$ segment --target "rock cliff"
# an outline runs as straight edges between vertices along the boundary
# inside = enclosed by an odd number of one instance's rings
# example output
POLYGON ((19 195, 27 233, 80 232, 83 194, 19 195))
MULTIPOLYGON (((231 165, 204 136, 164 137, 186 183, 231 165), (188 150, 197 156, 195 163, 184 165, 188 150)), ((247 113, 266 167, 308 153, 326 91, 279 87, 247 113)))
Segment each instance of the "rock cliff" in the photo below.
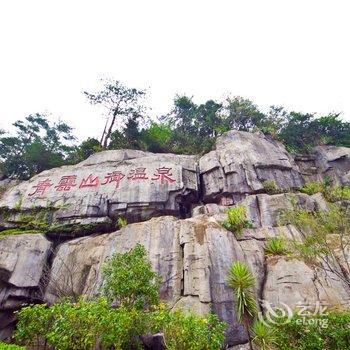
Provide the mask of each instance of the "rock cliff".
POLYGON ((0 338, 7 338, 16 320, 12 312, 27 302, 53 302, 63 295, 97 295, 102 282, 101 265, 113 252, 123 252, 140 243, 146 247, 152 265, 161 277, 160 295, 173 308, 190 308, 201 314, 212 310, 228 323, 227 342, 230 346, 247 342, 247 334, 237 321, 233 294, 227 285, 226 278, 229 267, 236 260, 246 261, 257 278, 256 296, 273 304, 284 303, 293 308, 303 302, 333 305, 350 305, 350 294, 347 286, 332 274, 294 258, 264 256, 264 247, 268 237, 281 236, 303 240, 301 233, 293 226, 280 224, 278 217, 280 210, 291 208, 291 193, 293 190, 293 201, 309 209, 323 208, 327 205, 320 194, 310 196, 297 192, 305 182, 320 180, 330 175, 339 184, 350 184, 350 148, 318 147, 313 155, 305 156, 291 156, 282 145, 260 134, 231 131, 218 138, 215 150, 201 157, 151 153, 129 150, 105 151, 94 155, 79 164, 46 171, 25 182, 14 184, 5 189, 0 202, 0 229, 3 233, 10 229, 22 234, 0 236, 0 338), (243 204, 253 225, 238 237, 219 224, 226 218, 228 207, 243 204), (118 228, 117 220, 123 216, 131 224, 118 228), (27 228, 36 229, 39 233, 25 234, 27 228))

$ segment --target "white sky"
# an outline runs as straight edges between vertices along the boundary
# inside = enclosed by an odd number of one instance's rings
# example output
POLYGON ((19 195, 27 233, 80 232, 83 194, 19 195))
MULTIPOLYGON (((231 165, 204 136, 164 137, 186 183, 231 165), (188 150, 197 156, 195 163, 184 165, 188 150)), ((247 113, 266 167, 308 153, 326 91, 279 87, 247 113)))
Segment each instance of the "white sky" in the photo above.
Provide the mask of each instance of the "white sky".
POLYGON ((88 104, 82 93, 83 89, 95 91, 100 77, 113 77, 132 87, 150 88, 149 104, 155 116, 167 112, 176 93, 185 93, 194 96, 197 103, 210 98, 220 99, 227 93, 250 98, 263 109, 274 103, 299 111, 326 113, 332 111, 344 111, 344 119, 350 121, 350 18, 350 2, 346 0, 218 0, 214 1, 196 0, 143 0, 137 1, 39 0, 1 0, 0 8, 0 128, 8 129, 11 123, 32 113, 50 111, 53 119, 61 118, 76 128, 75 133, 80 138, 100 136, 104 122, 99 110, 88 104))

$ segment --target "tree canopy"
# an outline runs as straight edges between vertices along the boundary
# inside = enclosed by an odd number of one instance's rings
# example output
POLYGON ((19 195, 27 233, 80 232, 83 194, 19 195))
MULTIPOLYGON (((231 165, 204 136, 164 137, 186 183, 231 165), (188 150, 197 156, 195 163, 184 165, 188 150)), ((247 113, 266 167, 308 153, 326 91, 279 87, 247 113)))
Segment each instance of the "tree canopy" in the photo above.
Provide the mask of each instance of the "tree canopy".
POLYGON ((266 113, 250 100, 242 97, 228 97, 222 101, 208 100, 199 104, 195 103, 193 97, 185 95, 175 95, 173 105, 168 113, 158 118, 146 114, 146 109, 143 101, 147 92, 131 87, 127 87, 117 80, 106 80, 101 90, 95 93, 83 92, 91 104, 104 106, 106 122, 101 139, 89 138, 77 145, 70 126, 62 122, 50 123, 46 115, 36 113, 14 123, 15 131, 11 134, 0 131, 0 171, 7 177, 26 179, 41 171, 65 164, 78 163, 94 153, 106 149, 136 149, 161 153, 194 154, 203 154, 211 150, 217 137, 228 130, 259 131, 283 143, 290 152, 299 153, 309 153, 318 145, 350 146, 350 123, 343 121, 340 114, 332 113, 318 117, 313 113, 305 113, 294 111, 286 111, 282 106, 272 106, 266 113))

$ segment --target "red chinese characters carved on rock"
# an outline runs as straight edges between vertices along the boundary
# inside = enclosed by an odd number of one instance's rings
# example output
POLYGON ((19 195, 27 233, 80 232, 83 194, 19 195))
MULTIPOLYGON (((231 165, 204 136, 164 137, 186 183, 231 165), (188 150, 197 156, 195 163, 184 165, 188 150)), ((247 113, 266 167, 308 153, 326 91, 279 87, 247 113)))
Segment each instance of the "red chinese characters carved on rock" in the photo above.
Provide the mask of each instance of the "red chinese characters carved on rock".
POLYGON ((125 176, 121 171, 114 171, 110 173, 108 173, 105 177, 105 181, 102 183, 100 184, 105 185, 114 182, 116 182, 116 188, 119 188, 120 184, 120 183, 125 176))
POLYGON ((141 168, 132 169, 129 174, 127 178, 127 179, 136 180, 144 180, 148 179, 146 172, 146 168, 139 167, 141 168))
POLYGON ((44 195, 45 192, 47 188, 51 187, 53 185, 50 180, 51 179, 46 179, 42 181, 37 182, 39 183, 31 188, 35 189, 33 190, 35 191, 27 195, 30 195, 28 196, 39 195, 44 195))
POLYGON ((160 180, 161 182, 162 183, 167 182, 172 183, 177 181, 171 177, 173 175, 170 172, 172 168, 161 167, 156 169, 156 173, 154 174, 154 178, 151 179, 154 180, 160 180))
POLYGON ((92 175, 94 174, 90 174, 87 178, 82 180, 79 186, 79 188, 84 188, 89 187, 87 188, 96 187, 100 184, 99 177, 97 176, 92 175))
POLYGON ((77 176, 75 175, 68 175, 66 176, 62 176, 62 177, 57 186, 55 186, 57 192, 58 191, 69 191, 71 188, 76 186, 76 180, 77 176))

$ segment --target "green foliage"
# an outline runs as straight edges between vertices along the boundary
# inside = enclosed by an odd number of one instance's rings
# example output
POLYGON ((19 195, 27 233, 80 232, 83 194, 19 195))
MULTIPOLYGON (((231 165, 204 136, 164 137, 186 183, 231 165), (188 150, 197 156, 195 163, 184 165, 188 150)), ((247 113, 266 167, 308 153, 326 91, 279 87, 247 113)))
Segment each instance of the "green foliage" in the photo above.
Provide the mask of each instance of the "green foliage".
POLYGON ((103 265, 103 272, 106 279, 103 285, 103 290, 104 294, 110 301, 114 301, 119 305, 130 308, 131 307, 138 309, 148 309, 153 305, 157 305, 159 302, 158 289, 159 291, 159 282, 156 273, 152 271, 150 263, 146 259, 146 249, 141 245, 137 243, 136 247, 123 254, 116 253, 103 265))
POLYGON ((228 209, 227 214, 228 214, 228 218, 222 222, 222 226, 226 228, 228 230, 235 233, 239 237, 242 233, 244 228, 251 228, 253 224, 252 223, 251 221, 247 219, 247 215, 246 208, 244 205, 237 205, 233 207, 228 209))
POLYGON ((275 256, 287 255, 288 254, 288 250, 286 246, 286 242, 284 238, 282 237, 272 237, 267 239, 267 241, 266 245, 264 249, 266 255, 275 256))
POLYGON ((138 244, 135 248, 123 254, 115 254, 104 267, 104 271, 106 280, 105 287, 109 299, 101 298, 94 300, 87 300, 81 299, 74 303, 68 300, 62 300, 52 306, 42 305, 31 305, 24 307, 17 312, 18 322, 15 334, 16 341, 29 347, 42 348, 46 345, 57 350, 89 350, 96 347, 102 350, 113 349, 120 350, 141 348, 141 336, 148 333, 160 332, 164 334, 165 341, 168 349, 185 350, 220 350, 225 337, 226 325, 218 319, 217 315, 198 316, 192 313, 186 314, 181 311, 171 312, 158 302, 158 284, 154 282, 156 276, 150 269, 150 265, 145 260, 145 249, 138 244), (118 303, 117 307, 112 307, 111 302, 118 303))
POLYGON ((15 135, 0 135, 0 160, 2 164, 2 170, 6 176, 13 178, 26 179, 44 170, 63 165, 66 163, 73 148, 68 145, 74 138, 71 133, 72 129, 66 124, 61 122, 50 124, 45 116, 40 114, 36 114, 25 117, 25 121, 18 121, 14 123, 15 131, 15 135))
POLYGON ((312 195, 321 192, 319 193, 323 193, 325 188, 324 184, 321 182, 309 182, 311 183, 306 183, 301 189, 300 187, 300 192, 308 194, 308 195, 312 195))
POLYGON ((274 180, 265 180, 262 184, 264 188, 267 192, 273 193, 277 190, 277 186, 274 180))
MULTIPOLYGON (((161 313, 163 326, 157 329, 164 333, 164 338, 167 349, 172 350, 220 350, 225 338, 226 323, 220 322, 216 315, 211 313, 203 317, 201 317, 192 313, 185 313, 179 310, 169 314, 168 310, 161 313)), ((155 320, 159 320, 159 312, 154 316, 155 320)))
POLYGON ((228 286, 234 290, 237 304, 237 316, 240 322, 244 316, 254 317, 257 311, 257 306, 254 294, 253 289, 256 283, 255 277, 244 262, 237 261, 233 263, 229 270, 228 277, 228 286))
POLYGON ((25 350, 25 348, 17 345, 4 343, 0 342, 0 350, 25 350))
POLYGON ((326 194, 325 195, 328 200, 332 202, 335 202, 343 200, 350 200, 350 187, 348 186, 336 186, 332 188, 331 188, 329 192, 326 194))
POLYGON ((141 131, 140 140, 141 148, 147 151, 160 153, 167 152, 171 151, 173 147, 172 142, 173 133, 170 126, 166 124, 152 122, 149 127, 148 127, 141 131))
POLYGON ((0 237, 3 237, 12 235, 29 234, 39 234, 43 233, 43 231, 26 229, 16 228, 14 229, 8 229, 1 231, 0 232, 0 237))
POLYGON ((287 115, 280 132, 278 136, 281 141, 285 144, 290 151, 295 152, 310 152, 315 146, 324 144, 342 146, 350 147, 350 123, 341 121, 339 114, 332 114, 316 119, 314 114, 307 114, 292 112, 287 115))
POLYGON ((252 326, 253 342, 260 350, 271 350, 275 349, 276 338, 274 329, 263 322, 259 320, 256 320, 253 324, 252 326))
POLYGON ((83 92, 91 104, 96 105, 101 105, 106 109, 106 113, 108 117, 106 125, 101 139, 101 143, 104 148, 107 148, 109 142, 116 123, 120 125, 127 124, 125 137, 130 140, 134 140, 130 134, 129 136, 127 131, 138 134, 138 125, 137 120, 142 114, 144 109, 140 102, 140 100, 145 96, 145 91, 127 87, 117 80, 110 80, 112 79, 103 81, 103 89, 96 93, 83 92))
POLYGON ((322 260, 323 264, 320 267, 332 272, 348 285, 350 286, 350 265, 347 259, 339 258, 346 256, 350 240, 350 208, 345 207, 335 204, 329 204, 329 208, 326 210, 308 211, 302 208, 295 208, 289 211, 285 211, 283 215, 283 220, 285 224, 292 224, 302 232, 304 236, 303 241, 293 241, 293 253, 304 260, 311 263, 316 263, 322 260))
POLYGON ((32 305, 22 308, 17 314, 19 320, 15 333, 16 342, 39 349, 45 343, 58 350, 89 350, 98 345, 101 350, 110 349, 121 350, 135 348, 141 348, 140 336, 152 332, 163 332, 168 349, 209 350, 219 350, 224 342, 226 325, 218 319, 216 315, 210 314, 203 317, 192 314, 186 314, 181 311, 171 312, 164 308, 160 307, 154 310, 140 310, 125 307, 111 308, 106 299, 101 298, 96 300, 80 300, 75 303, 63 300, 49 307, 45 305, 32 305))
POLYGON ((312 195, 316 193, 322 193, 325 199, 330 202, 335 202, 343 200, 350 200, 350 187, 345 185, 335 186, 331 186, 331 180, 327 179, 322 182, 314 182, 306 183, 301 189, 300 187, 300 192, 305 193, 309 195, 312 195))
POLYGON ((71 156, 71 157, 70 161, 73 163, 77 163, 82 161, 86 159, 93 154, 102 151, 103 149, 100 143, 97 139, 93 138, 89 138, 85 140, 80 144, 80 145, 76 147, 75 151, 71 156))
POLYGON ((128 223, 126 218, 122 217, 119 217, 117 221, 117 224, 119 228, 121 228, 127 226, 128 223))
POLYGON ((350 318, 350 311, 331 311, 324 315, 301 316, 296 314, 293 317, 290 321, 284 324, 279 324, 273 325, 274 341, 278 350, 292 350, 296 349, 301 350, 345 350, 350 349, 350 334, 349 330, 350 318))

